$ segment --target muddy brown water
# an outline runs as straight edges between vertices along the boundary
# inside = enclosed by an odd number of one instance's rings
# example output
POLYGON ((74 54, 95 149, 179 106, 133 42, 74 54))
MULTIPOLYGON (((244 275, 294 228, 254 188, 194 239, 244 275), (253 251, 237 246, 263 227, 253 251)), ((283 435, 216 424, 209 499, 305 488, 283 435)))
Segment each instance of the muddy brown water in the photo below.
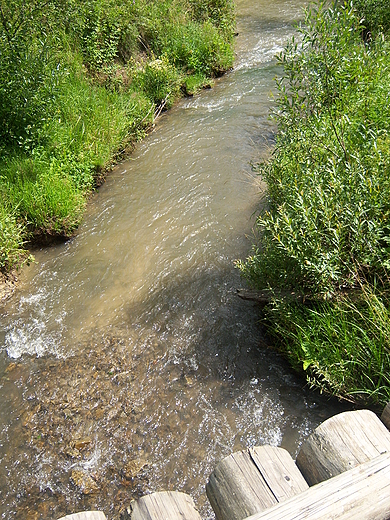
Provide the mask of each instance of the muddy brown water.
POLYGON ((239 0, 238 11, 237 61, 234 71, 217 81, 213 89, 181 102, 159 120, 153 133, 139 145, 130 159, 117 166, 92 201, 77 237, 65 244, 36 252, 37 263, 22 271, 20 290, 1 308, 0 335, 0 514, 2 519, 52 519, 84 509, 102 509, 109 519, 119 518, 120 510, 134 497, 157 490, 176 489, 192 494, 205 520, 213 518, 203 488, 217 461, 237 449, 262 444, 282 445, 295 455, 303 439, 322 421, 342 409, 338 403, 310 391, 273 350, 260 325, 256 305, 237 299, 235 289, 243 284, 232 263, 249 252, 251 231, 262 188, 249 164, 267 155, 272 147, 274 129, 268 118, 274 77, 278 72, 274 56, 294 31, 293 24, 300 16, 304 0, 239 0))

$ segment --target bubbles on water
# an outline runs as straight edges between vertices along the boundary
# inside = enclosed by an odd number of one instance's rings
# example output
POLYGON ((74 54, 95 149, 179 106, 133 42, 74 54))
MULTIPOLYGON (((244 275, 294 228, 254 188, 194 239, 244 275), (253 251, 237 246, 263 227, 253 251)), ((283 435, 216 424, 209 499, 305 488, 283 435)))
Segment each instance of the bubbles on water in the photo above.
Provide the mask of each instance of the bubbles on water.
POLYGON ((65 329, 64 323, 65 313, 49 307, 45 290, 41 289, 34 293, 28 296, 21 296, 19 301, 18 310, 18 318, 10 322, 6 327, 4 332, 5 334, 4 347, 9 357, 16 359, 20 358, 23 354, 27 354, 40 357, 48 353, 53 353, 60 357, 64 355, 59 347, 63 333, 65 329), (49 330, 48 325, 50 322, 54 322, 53 330, 49 330))
POLYGON ((61 333, 47 333, 47 328, 45 323, 36 319, 32 319, 30 323, 26 323, 19 319, 6 334, 5 339, 5 348, 9 357, 13 359, 19 359, 23 354, 27 354, 35 356, 41 357, 48 353, 53 353, 61 357, 63 352, 57 347, 61 337, 61 333))
MULTIPOLYGON (((91 472, 98 469, 103 465, 106 460, 102 461, 103 457, 102 449, 98 447, 96 439, 94 443, 94 448, 90 456, 81 462, 76 464, 72 465, 72 467, 79 467, 86 471, 91 472)), ((108 454, 108 452, 104 458, 105 460, 108 454)))
POLYGON ((229 96, 222 97, 218 100, 203 96, 183 103, 183 108, 186 109, 197 110, 202 109, 207 112, 210 113, 225 111, 233 106, 237 105, 241 100, 248 92, 240 92, 236 91, 234 92, 230 92, 229 96))
POLYGON ((29 310, 37 315, 26 318, 18 318, 5 329, 5 334, 4 347, 9 357, 13 359, 18 359, 24 354, 41 357, 48 353, 57 355, 59 358, 64 355, 62 348, 60 348, 62 336, 65 328, 63 324, 63 315, 59 314, 52 319, 56 324, 53 331, 48 331, 48 325, 49 319, 42 318, 43 310, 39 307, 40 303, 40 298, 34 298, 20 302, 25 307, 22 315, 26 315, 26 303, 31 304, 29 310))
POLYGON ((279 398, 277 389, 265 388, 258 382, 255 386, 252 379, 249 384, 245 384, 240 393, 233 402, 232 407, 236 415, 236 428, 239 433, 239 442, 244 447, 249 447, 267 444, 275 446, 280 445, 283 437, 282 433, 284 408, 279 398))

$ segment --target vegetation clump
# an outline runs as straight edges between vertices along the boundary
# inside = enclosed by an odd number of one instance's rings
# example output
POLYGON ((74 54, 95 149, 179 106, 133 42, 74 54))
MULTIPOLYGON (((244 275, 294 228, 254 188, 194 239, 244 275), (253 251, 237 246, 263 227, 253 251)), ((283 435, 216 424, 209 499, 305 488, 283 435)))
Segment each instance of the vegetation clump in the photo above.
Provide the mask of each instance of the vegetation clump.
POLYGON ((184 93, 192 94, 231 67, 233 62, 234 7, 232 0, 115 0, 33 0, 27 3, 20 0, 0 0, 0 186, 0 270, 5 271, 17 267, 29 258, 24 249, 25 242, 40 238, 72 236, 82 217, 87 197, 100 181, 104 171, 117 157, 130 149, 133 143, 143 137, 157 115, 184 93))
POLYGON ((237 265, 253 287, 269 290, 272 302, 267 315, 272 331, 283 340, 281 347, 295 366, 305 370, 310 383, 332 393, 356 401, 369 401, 382 404, 390 399, 390 323, 388 319, 390 301, 388 297, 390 260, 390 61, 387 19, 390 13, 387 2, 368 2, 356 0, 356 4, 335 2, 331 7, 321 2, 307 11, 299 42, 292 40, 279 57, 284 73, 277 82, 278 94, 275 116, 278 128, 276 149, 268 162, 258 167, 268 184, 267 207, 256 220, 256 238, 251 255, 237 265), (310 294, 310 305, 295 302, 285 297, 286 291, 310 294), (370 17, 365 20, 369 5, 370 17))

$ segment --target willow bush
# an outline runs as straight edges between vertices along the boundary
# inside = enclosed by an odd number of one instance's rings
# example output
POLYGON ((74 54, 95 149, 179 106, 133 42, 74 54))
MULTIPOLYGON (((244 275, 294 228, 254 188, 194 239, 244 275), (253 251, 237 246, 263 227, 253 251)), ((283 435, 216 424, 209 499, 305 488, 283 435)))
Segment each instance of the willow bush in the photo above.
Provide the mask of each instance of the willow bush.
MULTIPOLYGON (((390 103, 390 56, 388 39, 380 29, 369 41, 362 39, 363 19, 353 4, 337 2, 332 8, 321 2, 307 11, 299 42, 292 40, 279 57, 284 75, 277 81, 278 95, 274 116, 278 127, 276 148, 269 162, 259 165, 259 171, 268 184, 267 205, 257 218, 253 251, 245 261, 238 261, 238 267, 253 286, 270 291, 274 298, 268 314, 272 330, 286 340, 282 347, 291 359, 295 358, 306 369, 311 382, 315 381, 326 390, 343 396, 358 395, 362 398, 382 399, 386 392, 375 393, 376 384, 381 386, 384 379, 370 374, 363 356, 370 356, 368 345, 362 346, 363 337, 355 337, 363 371, 367 368, 367 378, 377 382, 366 388, 361 379, 353 383, 357 368, 352 349, 345 348, 341 331, 350 326, 349 335, 359 327, 370 337, 369 327, 376 327, 373 316, 361 309, 370 309, 372 291, 366 288, 375 286, 375 296, 387 310, 388 303, 386 290, 390 264, 390 103), (298 291, 326 303, 310 310, 279 297, 287 291, 298 291), (359 302, 346 298, 341 304, 337 296, 365 287, 359 302), (330 338, 324 323, 331 323, 338 336, 330 338), (313 345, 309 359, 303 355, 312 341, 313 345), (341 321, 345 308, 351 309, 342 326, 341 321), (339 358, 329 355, 335 348, 339 358), (327 331, 317 335, 313 329, 327 331), (358 320, 361 313, 367 318, 358 320)), ((388 345, 383 341, 377 348, 383 353, 382 376, 389 368, 388 345)))
POLYGON ((390 28, 390 10, 388 0, 355 0, 354 5, 359 16, 363 19, 362 23, 365 32, 365 36, 368 36, 367 31, 375 36, 377 33, 382 31, 387 32, 390 28))
POLYGON ((0 0, 0 186, 2 197, 0 216, 0 269, 5 270, 18 265, 18 250, 21 263, 25 257, 23 246, 24 241, 51 236, 67 237, 73 234, 80 221, 88 194, 101 181, 103 171, 120 155, 130 150, 133 142, 143 137, 153 121, 154 115, 169 107, 184 92, 194 92, 232 66, 233 58, 232 46, 234 25, 234 9, 231 0, 209 0, 203 5, 191 0, 35 0, 26 3, 21 0, 0 0))

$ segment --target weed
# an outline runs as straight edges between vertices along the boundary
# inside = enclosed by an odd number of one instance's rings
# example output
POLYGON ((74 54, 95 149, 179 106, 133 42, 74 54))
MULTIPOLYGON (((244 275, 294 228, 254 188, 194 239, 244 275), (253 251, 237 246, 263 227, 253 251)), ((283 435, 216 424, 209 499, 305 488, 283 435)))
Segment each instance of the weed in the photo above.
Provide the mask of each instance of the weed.
POLYGON ((0 271, 8 271, 19 266, 28 257, 27 253, 24 249, 25 235, 24 227, 19 223, 17 221, 16 215, 11 212, 2 202, 0 205, 0 271))
POLYGON ((171 106, 174 101, 178 96, 181 82, 181 77, 176 68, 170 64, 166 56, 162 56, 161 59, 152 59, 143 64, 139 64, 134 67, 131 74, 133 78, 134 86, 136 90, 141 91, 157 105, 164 104, 167 108, 171 106))
POLYGON ((380 18, 381 25, 369 41, 362 39, 361 13, 347 2, 329 7, 323 1, 307 11, 299 43, 293 39, 278 58, 284 72, 277 82, 278 96, 274 117, 278 126, 277 144, 271 159, 257 168, 268 184, 268 204, 256 220, 256 240, 250 257, 236 264, 251 284, 276 295, 285 289, 299 290, 323 302, 311 307, 276 297, 266 311, 270 329, 280 341, 281 348, 295 368, 306 371, 308 381, 322 390, 356 401, 384 404, 390 398, 390 362, 389 345, 390 331, 388 287, 390 260, 390 58, 388 39, 381 33, 388 11, 387 2, 358 2, 358 10, 364 5, 378 6, 370 14, 372 22, 380 18), (340 299, 339 294, 358 289, 361 298, 344 297, 340 299))
POLYGON ((328 393, 356 402, 384 406, 390 399, 390 307, 386 294, 366 285, 359 299, 343 298, 333 302, 324 303, 312 308, 292 303, 283 303, 270 310, 274 333, 284 340, 279 343, 281 349, 296 369, 305 372, 310 385, 328 393))
POLYGON ((37 235, 54 235, 65 238, 73 234, 81 218, 86 199, 102 177, 102 172, 119 156, 131 149, 132 143, 144 137, 153 120, 154 114, 171 105, 182 91, 192 92, 206 83, 206 76, 216 75, 231 66, 232 50, 233 11, 230 0, 209 0, 204 14, 200 20, 191 0, 72 0, 65 2, 54 0, 36 0, 27 4, 21 0, 0 0, 0 115, 2 123, 0 130, 0 190, 3 200, 0 217, 0 269, 8 269, 20 264, 24 256, 23 241, 37 235), (178 58, 177 48, 169 35, 170 31, 179 36, 187 51, 178 58))

